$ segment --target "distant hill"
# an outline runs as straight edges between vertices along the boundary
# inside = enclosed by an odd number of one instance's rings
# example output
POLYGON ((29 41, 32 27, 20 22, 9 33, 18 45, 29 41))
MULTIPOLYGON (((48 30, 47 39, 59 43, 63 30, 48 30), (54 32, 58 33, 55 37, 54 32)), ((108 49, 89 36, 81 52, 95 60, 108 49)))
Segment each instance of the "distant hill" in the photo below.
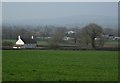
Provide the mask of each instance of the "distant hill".
POLYGON ((71 16, 58 18, 46 19, 38 19, 40 18, 36 19, 27 19, 16 21, 4 21, 3 19, 3 24, 7 24, 22 25, 53 25, 68 26, 83 26, 90 23, 96 23, 104 27, 116 28, 118 26, 117 21, 118 23, 118 18, 113 16, 92 16, 88 15, 90 16, 86 16, 82 15, 84 16, 71 16))

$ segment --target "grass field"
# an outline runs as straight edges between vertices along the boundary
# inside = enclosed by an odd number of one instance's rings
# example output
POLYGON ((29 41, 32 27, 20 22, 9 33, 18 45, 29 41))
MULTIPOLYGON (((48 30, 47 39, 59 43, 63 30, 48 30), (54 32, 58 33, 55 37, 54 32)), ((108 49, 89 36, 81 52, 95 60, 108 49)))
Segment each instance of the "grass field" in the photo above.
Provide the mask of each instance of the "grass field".
POLYGON ((117 81, 118 75, 118 55, 117 51, 64 51, 46 50, 7 50, 3 50, 2 61, 3 59, 3 72, 3 81, 57 81, 61 80, 64 81, 117 81))
POLYGON ((104 42, 104 46, 107 47, 118 47, 118 46, 120 42, 120 41, 116 40, 108 40, 104 42))
POLYGON ((2 50, 0 50, 0 83, 2 80, 2 50))

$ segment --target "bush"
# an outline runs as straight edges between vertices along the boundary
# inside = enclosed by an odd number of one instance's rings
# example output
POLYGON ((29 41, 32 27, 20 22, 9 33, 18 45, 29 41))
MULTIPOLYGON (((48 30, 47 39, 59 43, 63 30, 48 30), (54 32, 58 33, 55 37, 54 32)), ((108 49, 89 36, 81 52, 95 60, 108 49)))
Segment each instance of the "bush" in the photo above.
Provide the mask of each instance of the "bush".
POLYGON ((49 43, 49 47, 52 48, 58 48, 59 47, 59 43, 56 41, 52 39, 51 39, 47 42, 49 43))
POLYGON ((8 41, 3 41, 2 44, 2 46, 13 46, 14 44, 12 42, 8 41))

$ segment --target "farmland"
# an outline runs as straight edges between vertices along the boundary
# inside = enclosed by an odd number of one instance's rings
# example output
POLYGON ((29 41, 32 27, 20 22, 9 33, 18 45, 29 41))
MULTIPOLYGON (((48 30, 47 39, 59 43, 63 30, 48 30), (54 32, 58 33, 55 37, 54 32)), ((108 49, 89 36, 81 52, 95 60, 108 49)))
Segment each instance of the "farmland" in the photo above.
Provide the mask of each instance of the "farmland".
POLYGON ((59 80, 66 81, 117 81, 118 71, 118 52, 116 51, 68 51, 50 50, 3 50, 2 61, 3 61, 2 63, 3 81, 61 81, 59 80))
POLYGON ((0 49, 0 81, 2 81, 2 51, 0 49))

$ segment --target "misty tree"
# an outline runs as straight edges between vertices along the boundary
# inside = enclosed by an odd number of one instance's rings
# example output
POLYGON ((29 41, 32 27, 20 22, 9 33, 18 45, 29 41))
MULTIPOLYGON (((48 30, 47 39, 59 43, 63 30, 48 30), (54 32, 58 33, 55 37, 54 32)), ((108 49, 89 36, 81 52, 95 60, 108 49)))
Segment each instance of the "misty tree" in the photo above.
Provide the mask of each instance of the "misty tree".
POLYGON ((102 37, 97 39, 96 39, 95 43, 96 47, 100 48, 104 46, 104 38, 102 37))
MULTIPOLYGON (((95 48, 95 39, 96 37, 100 37, 103 32, 102 29, 102 27, 94 23, 92 23, 88 25, 83 28, 84 29, 84 33, 89 39, 90 37, 91 43, 92 48, 95 48)), ((83 35, 83 37, 84 37, 84 36, 83 35)), ((87 38, 86 37, 86 39, 87 39, 87 38)))
POLYGON ((16 25, 3 25, 2 28, 2 39, 16 39, 18 35, 23 36, 21 37, 26 37, 26 38, 32 35, 33 35, 33 29, 31 29, 25 26, 22 26, 18 25, 20 26, 16 25))
POLYGON ((58 27, 52 35, 52 37, 49 41, 50 46, 55 47, 59 46, 60 43, 63 42, 63 38, 65 34, 66 30, 66 28, 64 27, 58 27))
POLYGON ((80 45, 81 46, 88 47, 91 42, 91 40, 88 34, 86 34, 86 31, 83 27, 79 32, 79 37, 78 41, 80 45))
POLYGON ((12 38, 12 32, 13 34, 12 30, 12 26, 10 26, 2 25, 2 38, 5 39, 10 39, 11 36, 12 38))
POLYGON ((74 42, 76 45, 78 41, 79 42, 80 35, 80 31, 79 27, 75 26, 73 30, 74 31, 76 32, 74 33, 73 34, 74 42))

